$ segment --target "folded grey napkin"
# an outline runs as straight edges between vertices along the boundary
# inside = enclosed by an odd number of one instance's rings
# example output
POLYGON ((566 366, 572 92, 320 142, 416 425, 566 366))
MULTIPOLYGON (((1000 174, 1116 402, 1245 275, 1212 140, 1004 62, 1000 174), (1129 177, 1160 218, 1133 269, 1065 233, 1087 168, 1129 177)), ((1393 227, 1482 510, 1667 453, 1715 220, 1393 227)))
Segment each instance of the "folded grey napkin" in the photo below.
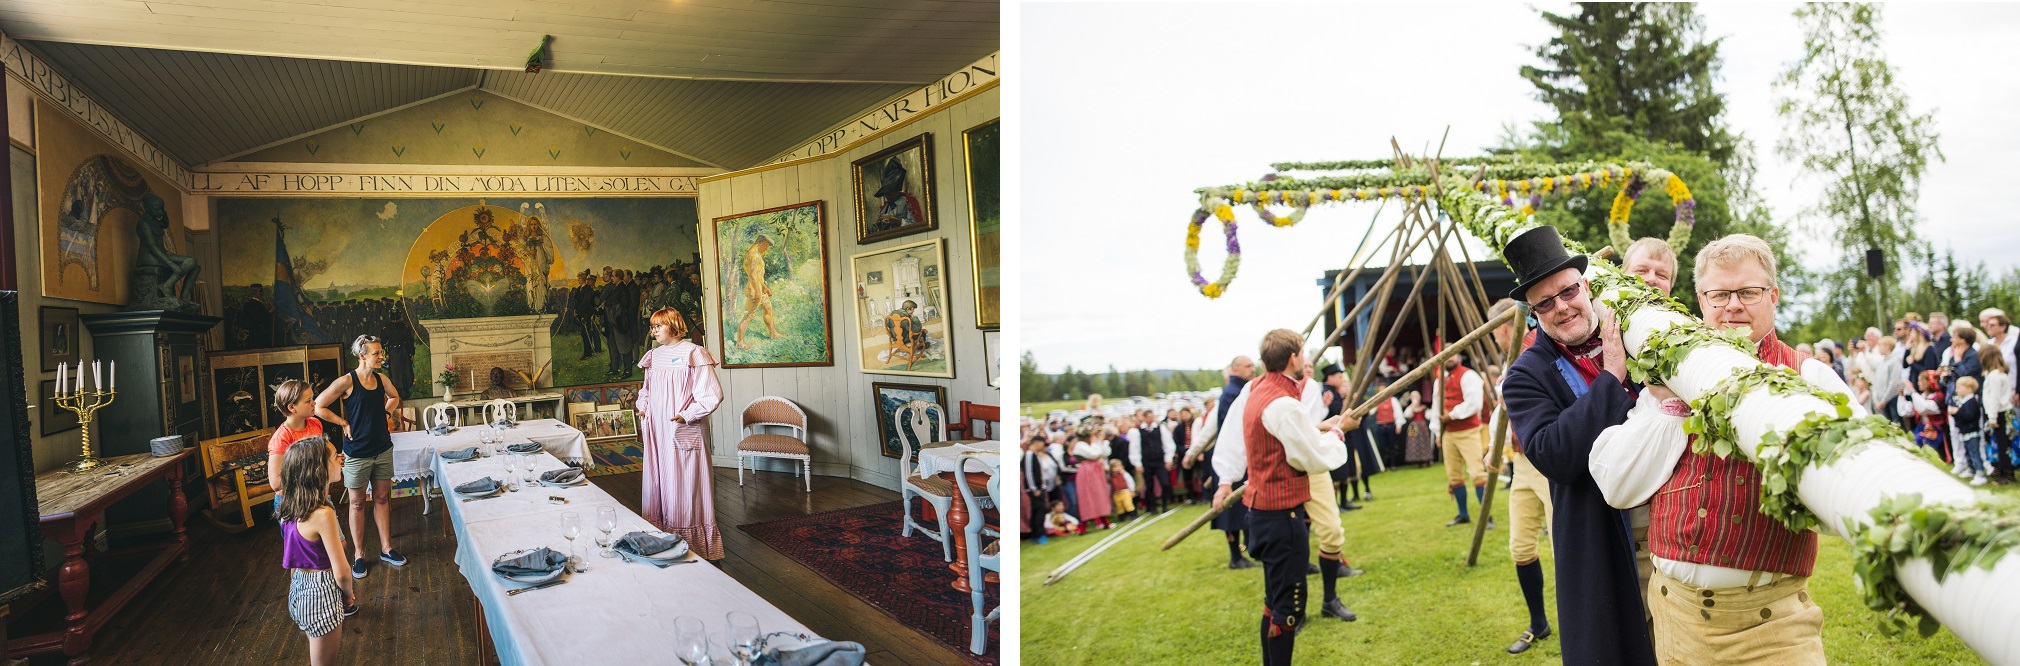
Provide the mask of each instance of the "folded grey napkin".
POLYGON ((442 458, 449 460, 467 460, 477 456, 477 449, 474 445, 466 448, 444 451, 439 454, 442 458))
POLYGON ((521 577, 548 574, 560 569, 567 560, 567 556, 548 548, 542 547, 513 558, 497 561, 492 566, 492 570, 500 575, 521 577))
POLYGON ((642 532, 631 532, 620 537, 614 544, 614 549, 632 554, 646 556, 658 554, 675 547, 682 542, 682 538, 676 535, 668 535, 663 537, 642 532))
POLYGON ((479 495, 492 493, 499 489, 501 483, 488 476, 484 478, 459 485, 453 489, 458 493, 468 495, 479 495))
POLYGON ((501 418, 492 424, 498 427, 507 428, 516 427, 516 420, 510 419, 505 419, 501 418))
POLYGON ((542 473, 539 478, 542 482, 554 484, 573 484, 581 481, 584 477, 583 470, 576 468, 563 468, 542 473))
POLYGON ((431 435, 438 436, 445 436, 455 429, 446 423, 439 423, 428 431, 431 435))
POLYGON ((770 649, 765 651, 758 663, 777 664, 781 666, 860 666, 865 660, 866 648, 857 642, 837 642, 830 641, 814 643, 791 649, 770 649))
POLYGON ((537 443, 529 441, 507 445, 507 450, 513 453, 527 454, 539 452, 543 448, 537 443))

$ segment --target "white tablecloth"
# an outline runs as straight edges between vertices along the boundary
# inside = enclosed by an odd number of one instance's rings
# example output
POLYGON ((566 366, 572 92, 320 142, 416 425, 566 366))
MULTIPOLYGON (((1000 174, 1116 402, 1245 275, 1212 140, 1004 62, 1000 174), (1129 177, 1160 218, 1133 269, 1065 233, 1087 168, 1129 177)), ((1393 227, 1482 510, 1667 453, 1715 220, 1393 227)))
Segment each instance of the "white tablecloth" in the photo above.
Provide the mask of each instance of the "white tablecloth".
MULTIPOLYGON (((394 449, 394 481, 399 482, 431 475, 431 462, 426 455, 426 450, 433 447, 437 452, 479 445, 480 434, 490 428, 483 425, 466 425, 444 436, 436 436, 424 431, 408 431, 391 433, 394 449)), ((585 435, 579 430, 554 419, 520 421, 517 427, 504 430, 507 444, 529 440, 540 444, 543 450, 562 460, 578 465, 585 464, 591 459, 585 435)))
POLYGON ((957 442, 922 449, 919 454, 918 469, 917 473, 920 478, 925 478, 944 472, 950 472, 958 469, 962 459, 972 454, 987 463, 993 468, 1000 467, 1000 442, 995 440, 957 442))
MULTIPOLYGON (((467 463, 436 462, 433 475, 449 495, 446 502, 456 535, 456 561, 480 602, 502 664, 671 664, 674 618, 688 614, 706 624, 717 663, 725 663, 729 655, 723 637, 727 611, 743 611, 755 616, 765 633, 782 632, 811 635, 807 628, 712 565, 699 561, 664 568, 598 557, 594 539, 601 535, 595 524, 598 507, 615 507, 618 524, 612 536, 650 528, 647 522, 593 484, 564 490, 537 486, 490 499, 462 503, 449 488, 485 477, 504 479, 503 458, 495 457, 467 463), (490 571, 489 564, 503 552, 544 546, 566 553, 570 543, 561 534, 560 515, 567 510, 579 514, 584 532, 573 544, 589 567, 588 572, 568 574, 568 583, 511 597, 505 591, 525 586, 504 581, 490 571), (566 506, 547 503, 550 494, 568 498, 566 506)), ((536 471, 561 469, 561 461, 544 453, 516 458, 534 463, 536 471)))

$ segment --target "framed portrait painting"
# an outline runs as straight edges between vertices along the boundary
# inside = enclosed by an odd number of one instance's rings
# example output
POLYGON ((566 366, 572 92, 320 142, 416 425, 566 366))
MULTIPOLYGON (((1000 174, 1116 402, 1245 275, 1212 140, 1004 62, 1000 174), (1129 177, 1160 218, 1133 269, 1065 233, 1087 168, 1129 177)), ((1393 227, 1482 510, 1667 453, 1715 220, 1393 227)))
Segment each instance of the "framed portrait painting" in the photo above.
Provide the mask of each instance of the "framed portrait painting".
POLYGON ((971 232, 971 252, 974 282, 977 327, 983 330, 996 330, 1000 328, 1000 118, 977 126, 963 132, 963 147, 966 165, 971 232))
POLYGON ((717 266, 721 358, 724 368, 820 366, 833 366, 833 346, 827 275, 828 261, 822 201, 813 201, 714 219, 717 266))
POLYGON ((858 327, 860 369, 867 373, 954 378, 954 361, 947 303, 938 268, 946 264, 944 240, 938 238, 853 256, 851 260, 854 277, 882 271, 887 278, 879 285, 851 277, 860 285, 853 305, 858 327), (931 276, 926 272, 929 267, 935 269, 931 276))
POLYGON ((933 192, 931 133, 924 133, 852 162, 853 198, 856 212, 858 244, 865 244, 937 229, 933 192))
POLYGON ((73 308, 42 306, 39 311, 40 325, 40 360, 42 372, 54 372, 59 364, 66 363, 74 366, 80 359, 79 309, 73 308))
POLYGON ((56 380, 42 380, 36 402, 40 404, 41 436, 47 437, 81 427, 76 413, 58 406, 53 398, 56 387, 56 380))
POLYGON ((876 398, 880 447, 883 456, 889 458, 904 458, 908 442, 915 446, 921 445, 917 434, 908 432, 901 428, 896 415, 900 407, 912 401, 923 401, 940 406, 941 412, 928 412, 928 433, 937 433, 947 425, 941 421, 945 414, 945 401, 944 388, 939 386, 873 382, 873 391, 876 398))

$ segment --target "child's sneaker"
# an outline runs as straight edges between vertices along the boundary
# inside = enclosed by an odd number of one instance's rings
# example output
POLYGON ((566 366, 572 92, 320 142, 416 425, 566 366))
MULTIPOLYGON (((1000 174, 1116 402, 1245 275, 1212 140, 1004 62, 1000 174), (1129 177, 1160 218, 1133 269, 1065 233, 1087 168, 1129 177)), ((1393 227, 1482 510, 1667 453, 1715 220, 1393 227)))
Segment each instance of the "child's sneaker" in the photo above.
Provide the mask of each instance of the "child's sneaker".
POLYGON ((361 579, 367 576, 366 567, 367 561, 362 558, 355 558, 352 563, 352 574, 355 579, 361 579))
POLYGON ((1968 485, 1975 486, 1983 486, 1987 484, 1987 479, 1981 474, 1974 476, 1968 485))
POLYGON ((343 617, 349 617, 354 615, 358 612, 359 608, 358 604, 352 603, 343 608, 342 613, 343 617))
POLYGON ((381 561, 394 566, 402 566, 407 563, 407 558, 401 555, 395 550, 388 550, 381 553, 381 561))

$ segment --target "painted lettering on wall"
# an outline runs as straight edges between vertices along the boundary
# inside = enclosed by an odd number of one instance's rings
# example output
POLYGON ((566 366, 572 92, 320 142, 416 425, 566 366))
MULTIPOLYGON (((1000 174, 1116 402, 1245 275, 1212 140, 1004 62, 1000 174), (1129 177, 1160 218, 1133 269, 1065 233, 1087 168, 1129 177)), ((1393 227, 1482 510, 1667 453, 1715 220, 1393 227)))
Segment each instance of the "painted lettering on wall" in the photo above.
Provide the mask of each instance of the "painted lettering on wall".
POLYGON ((238 173, 197 173, 189 174, 190 190, 200 194, 292 194, 405 193, 428 194, 457 193, 518 194, 555 193, 629 193, 680 196, 698 194, 697 176, 588 176, 566 175, 433 175, 388 173, 372 174, 238 173))
POLYGON ((850 123, 805 144, 778 159, 774 163, 828 154, 846 149, 867 137, 925 111, 959 98, 997 79, 999 70, 998 61, 1000 52, 991 54, 960 70, 856 119, 850 123))
POLYGON ((23 79, 28 86, 56 106, 73 114, 76 118, 167 180, 185 187, 189 182, 189 174, 186 168, 166 153, 147 141, 79 88, 75 87, 40 58, 11 38, 0 34, 0 60, 4 60, 5 67, 23 79))

